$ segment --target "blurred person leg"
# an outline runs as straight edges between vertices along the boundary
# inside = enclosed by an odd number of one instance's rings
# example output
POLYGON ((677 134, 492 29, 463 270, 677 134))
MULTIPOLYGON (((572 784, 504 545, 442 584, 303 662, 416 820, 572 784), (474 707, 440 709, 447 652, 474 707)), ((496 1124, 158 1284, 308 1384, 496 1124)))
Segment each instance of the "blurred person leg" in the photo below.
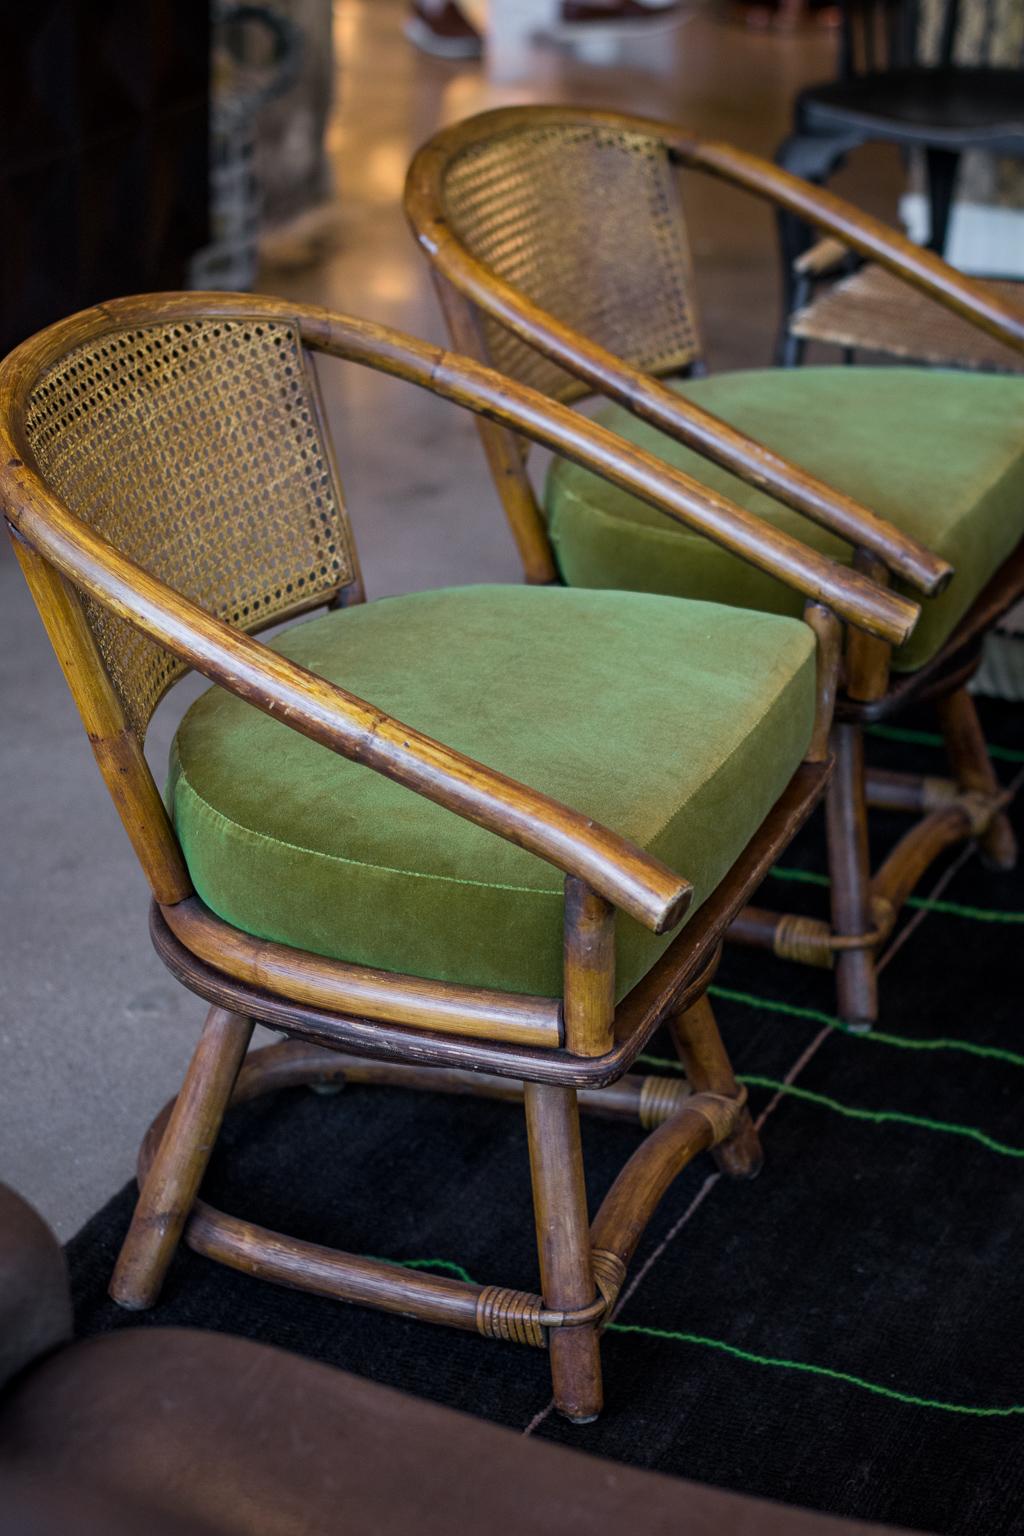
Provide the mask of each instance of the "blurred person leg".
POLYGON ((405 24, 406 37, 420 49, 436 57, 454 60, 476 59, 482 55, 482 38, 455 0, 414 0, 405 24))
MULTIPOLYGON (((492 6, 510 9, 510 19, 532 30, 527 23, 537 20, 553 22, 557 36, 566 40, 583 40, 606 32, 611 36, 642 32, 652 25, 674 19, 681 10, 680 0, 564 0, 549 7, 540 6, 536 17, 528 16, 520 0, 492 0, 492 6), (550 16, 541 14, 550 9, 550 16)), ((454 60, 479 58, 482 52, 481 35, 456 0, 414 0, 405 27, 407 37, 420 49, 435 56, 454 60)), ((488 31, 508 29, 503 10, 489 22, 488 31)))
POLYGON ((551 32, 555 40, 573 47, 581 58, 595 65, 612 65, 617 61, 621 43, 678 25, 685 19, 683 6, 679 0, 561 0, 559 22, 551 32))
POLYGON ((563 0, 561 8, 562 20, 564 25, 631 27, 635 24, 641 27, 651 23, 668 20, 682 9, 680 0, 563 0))

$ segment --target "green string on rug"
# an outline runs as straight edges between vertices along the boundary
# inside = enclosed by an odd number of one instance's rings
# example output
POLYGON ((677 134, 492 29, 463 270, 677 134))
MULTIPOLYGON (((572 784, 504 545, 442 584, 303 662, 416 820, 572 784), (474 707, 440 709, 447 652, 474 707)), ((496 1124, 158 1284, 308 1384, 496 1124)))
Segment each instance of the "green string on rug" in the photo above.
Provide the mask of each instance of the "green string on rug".
POLYGON ((994 1153, 1013 1158, 1024 1158, 1024 1148, 1012 1146, 1001 1142, 975 1127, 918 1116, 899 1111, 871 1110, 847 1105, 821 1094, 773 1078, 750 1074, 738 1074, 739 1080, 748 1086, 761 1088, 793 1097, 850 1118, 877 1124, 894 1123, 972 1139, 994 1153))
MULTIPOLYGON (((904 904, 916 909, 941 915, 954 916, 980 922, 1012 925, 1024 923, 1024 912, 982 908, 933 898, 909 896, 904 904)), ((818 887, 828 887, 830 883, 829 876, 820 873, 784 866, 775 866, 770 872, 771 877, 784 882, 808 884, 818 887)))
POLYGON ((979 1406, 949 1402, 908 1393, 837 1369, 810 1363, 754 1353, 721 1340, 693 1333, 661 1329, 635 1324, 614 1323, 607 1324, 607 1331, 648 1337, 666 1341, 692 1344, 716 1350, 748 1363, 825 1377, 907 1405, 929 1408, 953 1414, 985 1418, 1000 1418, 1024 1415, 1024 1405, 1011 1405, 1003 1407, 979 1406))
MULTIPOLYGON (((755 1009, 760 1009, 812 1023, 827 1025, 850 1039, 908 1050, 936 1051, 940 1050, 955 1051, 1024 1068, 1024 1055, 1005 1048, 985 1045, 954 1037, 927 1037, 917 1038, 893 1034, 876 1029, 863 1033, 853 1031, 838 1017, 821 1010, 735 990, 715 984, 708 988, 709 996, 722 1001, 733 1002, 755 1009)), ((677 1063, 667 1062, 674 1070, 679 1068, 677 1063)))
MULTIPOLYGON (((901 727, 881 725, 873 725, 866 728, 869 734, 879 738, 907 744, 920 745, 939 748, 945 745, 942 737, 938 734, 901 727)), ((1002 746, 988 744, 988 754, 991 759, 1017 763, 1024 763, 1024 750, 1002 746)))
MULTIPOLYGON (((668 1342, 697 1345, 721 1352, 748 1363, 828 1378, 904 1404, 972 1417, 999 1418, 1024 1414, 1024 1405, 992 1407, 953 1403, 909 1393, 833 1368, 806 1362, 759 1354, 733 1345, 726 1341, 690 1332, 662 1329, 643 1325, 612 1322, 605 1327, 606 1332, 647 1337, 668 1342)), ((383 1261, 410 1269, 440 1270, 453 1274, 471 1285, 476 1283, 463 1266, 448 1260, 424 1258, 398 1261, 383 1261)))
MULTIPOLYGON (((994 1153, 1013 1158, 1024 1158, 1024 1149, 1000 1142, 978 1128, 953 1122, 947 1122, 898 1111, 866 1109, 848 1105, 826 1096, 774 1078, 752 1074, 737 1074, 738 1080, 746 1085, 793 1097, 851 1118, 878 1124, 897 1123, 920 1129, 961 1136, 975 1141, 994 1153)), ((647 1065, 664 1070, 683 1072, 680 1062, 643 1053, 636 1058, 647 1065)))

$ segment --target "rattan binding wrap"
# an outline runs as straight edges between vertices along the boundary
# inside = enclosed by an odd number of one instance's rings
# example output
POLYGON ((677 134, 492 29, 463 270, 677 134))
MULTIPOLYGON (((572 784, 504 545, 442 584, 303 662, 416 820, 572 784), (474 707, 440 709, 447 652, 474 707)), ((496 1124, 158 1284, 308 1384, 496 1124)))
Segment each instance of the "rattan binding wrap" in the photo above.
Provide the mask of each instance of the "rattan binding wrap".
POLYGON ((592 1263, 595 1281, 599 1292, 605 1303, 606 1318, 614 1307, 626 1278, 627 1268, 620 1256, 609 1250, 596 1247, 592 1252, 592 1263))
MULTIPOLYGON (((1024 371, 1024 356, 921 293, 878 265, 869 264, 837 282, 795 313, 790 326, 792 333, 806 340, 817 340, 939 366, 1017 372, 1024 371)), ((1024 310, 1024 284, 1017 282, 989 282, 992 291, 1024 310)))
POLYGON ((638 1110, 639 1123, 647 1130, 653 1130, 679 1110, 692 1093, 689 1084, 683 1080, 649 1075, 644 1078, 641 1089, 638 1110))
POLYGON ((481 1290, 477 1303, 476 1318, 477 1329, 482 1335, 542 1348, 547 1345, 541 1319, 544 1308, 540 1297, 498 1286, 487 1286, 481 1290))
POLYGON ((775 929, 772 948, 776 956, 806 965, 829 969, 833 968, 835 956, 832 944, 832 926, 821 920, 796 914, 785 914, 780 916, 775 929))
MULTIPOLYGON (((202 319, 109 332, 74 349, 40 378, 28 402, 26 440, 43 478, 73 512, 141 566, 211 613, 242 629, 253 629, 329 597, 353 578, 353 559, 346 520, 321 427, 315 381, 294 328, 279 321, 202 319)), ((85 597, 87 617, 132 729, 141 736, 161 695, 186 667, 123 621, 85 597)))
MULTIPOLYGON (((449 166, 444 187, 445 215, 452 230, 473 256, 559 320, 648 373, 663 374, 682 370, 700 355, 690 260, 674 176, 665 149, 653 139, 634 132, 587 125, 555 125, 520 129, 462 151, 449 166)), ((559 400, 570 400, 588 392, 580 382, 490 318, 482 318, 491 362, 499 369, 559 400)))

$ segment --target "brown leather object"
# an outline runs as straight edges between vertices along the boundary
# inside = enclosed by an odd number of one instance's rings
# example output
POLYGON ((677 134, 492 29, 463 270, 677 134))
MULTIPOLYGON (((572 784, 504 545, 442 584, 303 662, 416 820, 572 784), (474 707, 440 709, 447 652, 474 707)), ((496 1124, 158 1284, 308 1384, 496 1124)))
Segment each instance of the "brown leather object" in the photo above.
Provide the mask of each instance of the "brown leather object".
POLYGON ((0 1403, 5 1385, 28 1364, 71 1338, 72 1318, 65 1258, 51 1230, 33 1208, 0 1182, 0 1403))
MULTIPOLYGON (((481 1529, 491 1536, 589 1536, 631 1530, 654 1536, 864 1536, 882 1528, 830 1518, 595 1459, 509 1431, 278 1350, 230 1336, 195 1331, 146 1329, 112 1334, 68 1347, 32 1371, 0 1407, 0 1508, 5 1507, 11 1482, 23 1498, 34 1485, 45 1500, 79 1489, 91 1505, 124 1511, 109 1533, 165 1528, 139 1519, 149 1508, 173 1530, 248 1536, 301 1536, 348 1530, 382 1536, 447 1536, 481 1529)), ((64 1529, 58 1524, 3 1527, 6 1534, 64 1529)))
POLYGON ((630 1530, 654 1536, 881 1536, 883 1527, 839 1520, 600 1460, 510 1431, 279 1350, 228 1335, 179 1329, 130 1329, 67 1346, 69 1314, 64 1258, 53 1234, 24 1201, 0 1184, 0 1351, 12 1370, 0 1379, 0 1536, 284 1536, 457 1536, 476 1530, 495 1536, 598 1536, 630 1530))

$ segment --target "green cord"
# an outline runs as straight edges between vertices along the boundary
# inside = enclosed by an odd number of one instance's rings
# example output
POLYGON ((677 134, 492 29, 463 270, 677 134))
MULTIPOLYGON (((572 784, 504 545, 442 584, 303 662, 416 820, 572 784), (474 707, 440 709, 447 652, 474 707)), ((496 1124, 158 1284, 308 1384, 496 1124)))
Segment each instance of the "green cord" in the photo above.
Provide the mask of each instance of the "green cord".
POLYGON ((463 1267, 451 1261, 433 1258, 405 1260, 393 1259, 370 1255, 363 1255, 375 1262, 413 1270, 424 1269, 434 1269, 445 1270, 469 1284, 474 1284, 473 1279, 463 1267))
MULTIPOLYGON (((932 898, 911 897, 906 900, 906 906, 929 912, 960 917, 981 922, 1011 924, 1024 923, 1024 912, 979 908, 932 898)), ((824 874, 782 866, 777 866, 770 871, 772 877, 782 881, 826 887, 830 884, 829 878, 824 874)))
POLYGON ((829 877, 821 873, 785 866, 775 866, 769 871, 772 877, 780 880, 826 887, 831 883, 829 877))
MULTIPOLYGON (((874 725, 867 727, 868 733, 882 739, 886 739, 898 742, 935 747, 944 747, 943 738, 937 734, 900 727, 874 725)), ((993 759, 1017 763, 1024 762, 1024 750, 994 745, 988 745, 988 755, 993 759)))
MULTIPOLYGON (((833 1368, 777 1357, 761 1355, 740 1348, 727 1342, 694 1333, 659 1329, 641 1325, 612 1322, 606 1325, 607 1332, 638 1335, 665 1341, 694 1344, 720 1351, 748 1363, 773 1367, 829 1378, 908 1405, 926 1407, 955 1414, 993 1418, 1024 1414, 1024 1406, 983 1407, 946 1402, 910 1394, 833 1368)), ((385 1261, 410 1269, 436 1269, 449 1271, 470 1284, 476 1283, 463 1267, 447 1259, 428 1259, 385 1261)))
MULTIPOLYGON (((815 1023, 828 1025, 840 1032, 851 1036, 855 1033, 838 1017, 814 1008, 784 1002, 738 991, 715 984, 708 988, 709 995, 720 1000, 739 1003, 748 1006, 782 1014, 815 1023)), ((869 1038, 869 1035, 860 1035, 856 1038, 869 1038)))
POLYGON ((838 1101, 806 1089, 771 1078, 748 1074, 739 1076, 739 1080, 748 1085, 795 1097, 803 1101, 827 1108, 846 1117, 878 1124, 897 1123, 963 1137, 973 1140, 995 1153, 1014 1158, 1024 1158, 1024 1148, 1015 1147, 999 1142, 980 1129, 951 1122, 940 1121, 896 1111, 874 1111, 846 1105, 838 1101))
POLYGON ((925 1407, 956 1414, 988 1418, 1007 1417, 1024 1414, 1024 1404, 1004 1407, 984 1407, 946 1402, 903 1392, 840 1370, 805 1362, 757 1354, 720 1340, 697 1334, 614 1322, 607 1325, 607 1331, 644 1336, 667 1341, 695 1344, 716 1350, 749 1363, 805 1373, 833 1379, 872 1393, 909 1405, 925 1407))
POLYGON ((713 985, 708 990, 711 997, 828 1026, 852 1039, 908 1050, 952 1050, 986 1059, 997 1060, 1013 1066, 1024 1067, 1024 1055, 1005 1048, 983 1045, 971 1041, 948 1037, 927 1037, 919 1039, 889 1033, 875 1029, 865 1033, 855 1033, 840 1019, 823 1011, 713 985))
MULTIPOLYGON (((748 1074, 737 1074, 738 1080, 748 1085, 795 1097, 832 1110, 846 1117, 876 1123, 899 1123, 949 1134, 959 1135, 976 1141, 993 1152, 1015 1158, 1024 1158, 1024 1149, 999 1142, 978 1128, 913 1115, 898 1111, 874 1111, 847 1105, 823 1095, 772 1078, 748 1074)), ((643 1053, 637 1059, 647 1065, 664 1070, 683 1072, 681 1063, 643 1053)))
POLYGON ((420 1259, 422 1260, 393 1261, 400 1262, 402 1266, 411 1269, 445 1269, 460 1279, 471 1284, 475 1283, 472 1278, 462 1266, 450 1261, 439 1259, 420 1259))

